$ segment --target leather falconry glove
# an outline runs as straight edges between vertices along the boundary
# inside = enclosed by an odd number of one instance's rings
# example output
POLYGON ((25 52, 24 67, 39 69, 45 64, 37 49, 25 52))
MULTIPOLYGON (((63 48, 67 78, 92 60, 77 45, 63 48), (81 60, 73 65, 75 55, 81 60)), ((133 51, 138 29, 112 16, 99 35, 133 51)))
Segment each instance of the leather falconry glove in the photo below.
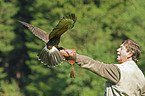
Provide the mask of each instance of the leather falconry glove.
POLYGON ((73 65, 76 61, 76 49, 63 49, 61 50, 60 51, 60 52, 65 58, 68 62, 69 63, 72 65, 72 68, 70 76, 72 78, 76 77, 75 76, 75 72, 73 66, 73 65))

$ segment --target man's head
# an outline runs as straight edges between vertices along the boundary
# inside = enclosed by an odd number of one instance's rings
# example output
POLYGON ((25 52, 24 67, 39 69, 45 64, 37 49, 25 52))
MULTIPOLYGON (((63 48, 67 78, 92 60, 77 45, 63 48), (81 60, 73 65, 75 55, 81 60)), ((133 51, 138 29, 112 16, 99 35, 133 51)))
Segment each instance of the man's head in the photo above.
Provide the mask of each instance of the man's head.
POLYGON ((141 53, 141 51, 139 46, 140 45, 135 42, 136 41, 130 40, 127 40, 123 41, 123 42, 120 47, 121 48, 117 49, 118 53, 117 51, 118 56, 117 60, 121 63, 122 63, 129 60, 134 60, 135 62, 139 61, 136 59, 138 59, 141 53))

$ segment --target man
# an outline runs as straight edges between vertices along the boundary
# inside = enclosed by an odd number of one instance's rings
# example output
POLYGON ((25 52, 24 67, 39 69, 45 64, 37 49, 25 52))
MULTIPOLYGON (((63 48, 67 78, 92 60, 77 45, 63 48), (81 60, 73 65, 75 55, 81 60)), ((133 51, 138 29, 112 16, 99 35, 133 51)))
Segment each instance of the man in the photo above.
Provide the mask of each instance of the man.
MULTIPOLYGON (((119 49, 117 49, 117 53, 118 55, 117 60, 122 64, 105 64, 102 62, 95 60, 94 60, 89 57, 77 54, 76 55, 76 63, 80 64, 81 66, 82 67, 90 70, 102 77, 106 79, 107 80, 105 86, 105 96, 138 96, 145 95, 145 78, 141 70, 140 70, 136 64, 141 52, 139 45, 135 42, 131 40, 125 40, 121 45, 119 49)), ((66 57, 68 55, 64 55, 64 53, 62 54, 66 57)), ((75 58, 74 56, 73 58, 75 58)))

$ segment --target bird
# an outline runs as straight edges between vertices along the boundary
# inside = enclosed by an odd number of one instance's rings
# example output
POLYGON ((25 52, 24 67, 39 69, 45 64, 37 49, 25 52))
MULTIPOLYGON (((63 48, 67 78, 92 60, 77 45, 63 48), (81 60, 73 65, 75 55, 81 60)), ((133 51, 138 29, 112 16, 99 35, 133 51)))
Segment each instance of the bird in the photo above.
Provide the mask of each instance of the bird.
POLYGON ((19 22, 26 26, 33 34, 43 40, 46 44, 43 49, 39 52, 37 56, 38 56, 38 60, 39 60, 43 63, 49 67, 53 67, 58 65, 62 63, 65 58, 60 52, 59 50, 64 49, 63 47, 58 46, 58 45, 60 41, 60 39, 63 33, 64 33, 70 29, 72 29, 73 28, 75 23, 77 19, 78 18, 74 15, 76 14, 70 14, 65 16, 64 16, 53 29, 50 33, 50 34, 47 32, 30 24, 27 23, 19 20, 17 21, 19 22))

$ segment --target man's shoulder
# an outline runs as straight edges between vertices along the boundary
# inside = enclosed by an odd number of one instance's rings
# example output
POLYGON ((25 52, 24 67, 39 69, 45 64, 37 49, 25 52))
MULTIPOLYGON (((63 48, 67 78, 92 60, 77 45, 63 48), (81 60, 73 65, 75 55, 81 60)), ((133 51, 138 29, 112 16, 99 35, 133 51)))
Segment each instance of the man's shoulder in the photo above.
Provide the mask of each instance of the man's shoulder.
POLYGON ((131 69, 138 68, 137 64, 133 61, 129 61, 125 62, 121 64, 114 64, 119 67, 119 69, 123 68, 124 69, 128 68, 131 69))
POLYGON ((116 64, 120 70, 121 74, 124 75, 129 75, 135 77, 139 77, 145 80, 144 78, 144 74, 143 73, 134 61, 128 61, 130 62, 126 62, 122 64, 116 64))

